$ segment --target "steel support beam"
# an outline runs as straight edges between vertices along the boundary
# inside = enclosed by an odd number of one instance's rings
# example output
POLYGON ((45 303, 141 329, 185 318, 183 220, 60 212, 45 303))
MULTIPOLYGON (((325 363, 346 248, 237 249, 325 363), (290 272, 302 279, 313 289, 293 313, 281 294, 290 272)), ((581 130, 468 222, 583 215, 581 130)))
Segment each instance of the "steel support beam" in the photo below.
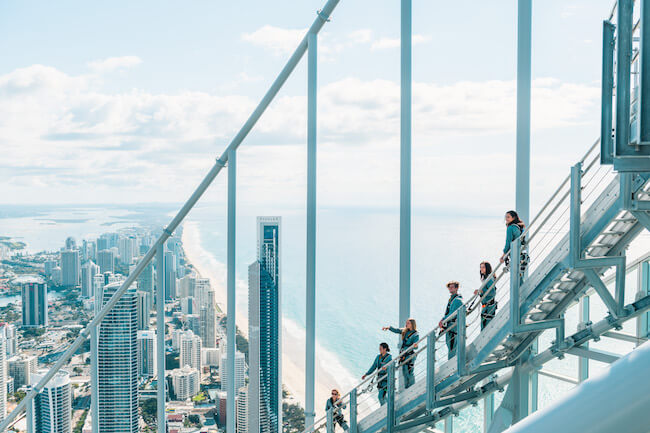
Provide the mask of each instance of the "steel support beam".
POLYGON ((388 385, 387 389, 386 408, 387 413, 386 420, 386 433, 393 433, 395 430, 396 421, 395 410, 396 409, 395 404, 395 363, 390 363, 387 367, 387 379, 388 385))
POLYGON ((634 0, 618 0, 617 34, 616 37, 617 46, 616 79, 616 119, 615 156, 619 156, 622 149, 629 147, 630 137, 630 87, 632 44, 633 10, 633 6, 634 0))
MULTIPOLYGON (((638 270, 638 288, 636 298, 640 299, 646 296, 650 295, 650 262, 647 261, 640 264, 638 270)), ((643 313, 645 314, 640 315, 637 321, 637 336, 639 339, 636 343, 638 347, 640 339, 647 339, 650 335, 650 312, 643 313)))
POLYGON ((358 433, 358 426, 357 417, 358 413, 357 398, 357 390, 355 387, 350 393, 350 414, 349 418, 350 420, 350 433, 358 433))
MULTIPOLYGON (((578 323, 579 330, 583 329, 590 324, 590 300, 589 296, 584 296, 580 298, 579 307, 579 325, 578 323)), ((588 379, 589 375, 589 359, 584 357, 579 358, 578 374, 578 378, 579 382, 583 382, 583 381, 588 379)), ((583 347, 588 348, 588 343, 584 343, 583 347)))
POLYGON ((650 144, 650 2, 641 0, 640 5, 641 10, 640 43, 640 55, 639 60, 640 68, 639 99, 639 132, 640 142, 645 145, 650 144))
POLYGON ((612 363, 617 361, 620 357, 618 355, 600 350, 596 349, 588 349, 581 346, 577 346, 569 349, 566 353, 584 358, 590 359, 601 362, 606 363, 612 363))
POLYGON ((164 244, 160 244, 157 248, 156 253, 156 311, 157 333, 156 337, 157 377, 157 433, 167 433, 165 405, 166 399, 166 391, 165 387, 166 383, 165 372, 166 367, 165 350, 165 289, 164 248, 164 244))
POLYGON ((464 306, 457 310, 457 318, 456 322, 457 326, 456 343, 456 350, 457 372, 458 375, 461 379, 466 373, 466 311, 464 306))
POLYGON ((236 242, 236 150, 234 149, 229 152, 228 159, 228 177, 227 186, 228 190, 227 199, 227 333, 226 337, 227 343, 227 351, 226 374, 228 378, 227 385, 227 408, 226 425, 227 433, 235 433, 235 426, 236 412, 235 401, 236 393, 234 376, 235 372, 236 332, 236 289, 235 262, 236 258, 235 254, 236 242))
POLYGON ((412 62, 412 0, 401 0, 401 84, 400 88, 401 94, 400 147, 400 246, 399 291, 399 323, 403 325, 410 315, 411 233, 411 121, 412 74, 411 70, 412 62))
POLYGON ((523 221, 530 222, 530 135, 531 103, 531 82, 532 78, 531 67, 532 21, 532 0, 518 0, 517 45, 517 108, 516 141, 516 209, 523 221))
POLYGON ((435 344, 436 336, 435 332, 431 332, 427 337, 427 356, 426 379, 426 410, 429 412, 433 410, 435 406, 436 395, 435 388, 435 356, 435 344))
POLYGON ((614 35, 615 31, 615 27, 610 21, 603 21, 603 28, 602 66, 601 107, 601 147, 600 160, 601 164, 613 164, 614 147, 612 134, 613 122, 613 107, 614 69, 614 59, 613 61, 615 42, 614 35))
POLYGON ((305 426, 314 424, 315 414, 314 406, 315 392, 315 366, 316 312, 316 222, 317 176, 317 46, 318 38, 317 34, 309 33, 308 38, 308 105, 307 110, 308 114, 307 139, 308 143, 307 150, 307 178, 306 267, 306 344, 305 367, 305 426))

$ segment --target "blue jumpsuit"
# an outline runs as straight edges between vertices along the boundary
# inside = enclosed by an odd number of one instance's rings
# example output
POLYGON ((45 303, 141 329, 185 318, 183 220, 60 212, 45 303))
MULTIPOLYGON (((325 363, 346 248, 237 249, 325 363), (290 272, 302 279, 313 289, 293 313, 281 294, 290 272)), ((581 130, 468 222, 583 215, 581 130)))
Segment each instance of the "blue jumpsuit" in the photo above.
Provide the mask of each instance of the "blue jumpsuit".
MULTIPOLYGON (((407 350, 413 345, 419 341, 419 335, 417 331, 406 331, 402 336, 400 347, 400 363, 402 363, 402 373, 405 380, 405 388, 408 388, 415 383, 414 373, 413 375, 414 369, 415 357, 410 357, 414 353, 413 349, 407 350), (408 358, 409 360, 405 362, 408 358)), ((388 328, 392 333, 402 334, 403 329, 391 327, 388 328)))
POLYGON ((387 353, 384 355, 378 354, 370 368, 365 374, 366 376, 372 374, 375 370, 379 370, 376 380, 377 380, 378 398, 381 405, 385 404, 388 383, 386 370, 380 370, 392 361, 391 353, 387 353))
MULTIPOLYGON (((444 320, 454 313, 459 308, 464 308, 462 301, 462 297, 459 293, 451 296, 448 302, 443 320, 444 320)), ((455 338, 458 330, 455 328, 446 333, 446 343, 448 347, 448 358, 451 359, 455 354, 455 350, 456 342, 455 338)), ((445 324, 445 328, 448 328, 452 326, 457 322, 455 317, 445 324)))
POLYGON ((512 241, 520 237, 522 232, 520 227, 516 224, 511 224, 507 226, 506 237, 506 242, 503 251, 504 254, 509 253, 511 246, 512 241))
POLYGON ((479 291, 479 295, 482 299, 481 320, 481 329, 482 331, 493 318, 496 313, 497 306, 495 298, 496 294, 496 289, 494 286, 494 280, 491 276, 484 287, 479 291))
POLYGON ((338 423, 345 431, 349 431, 349 427, 345 420, 342 410, 346 408, 346 404, 342 404, 340 399, 334 402, 331 397, 327 401, 325 410, 328 411, 333 407, 332 415, 333 423, 338 423))

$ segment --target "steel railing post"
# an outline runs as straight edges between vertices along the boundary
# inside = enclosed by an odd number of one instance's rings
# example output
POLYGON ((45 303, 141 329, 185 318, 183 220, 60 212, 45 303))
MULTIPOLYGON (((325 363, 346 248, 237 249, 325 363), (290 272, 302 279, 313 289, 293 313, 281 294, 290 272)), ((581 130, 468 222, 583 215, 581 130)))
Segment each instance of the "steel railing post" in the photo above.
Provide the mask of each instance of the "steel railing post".
POLYGON ((387 367, 387 399, 386 408, 387 412, 386 419, 386 433, 393 433, 395 425, 395 369, 395 365, 392 361, 387 367))
POLYGON ((358 433, 358 427, 357 416, 358 412, 357 399, 357 388, 354 388, 350 393, 350 417, 349 415, 350 423, 350 433, 358 433))
POLYGON ((226 365, 227 385, 227 433, 235 433, 235 418, 236 414, 235 401, 236 392, 235 385, 236 322, 236 301, 235 278, 235 253, 236 219, 236 150, 232 149, 229 153, 228 158, 228 172, 227 185, 228 189, 227 200, 227 339, 227 361, 226 365))
POLYGON ((307 156, 307 177, 306 266, 306 338, 305 371, 305 425, 313 425, 315 416, 314 408, 315 390, 315 354, 316 310, 316 222, 317 176, 317 44, 318 38, 317 34, 309 33, 308 38, 308 118, 307 133, 308 137, 307 156))
POLYGON ((429 413, 435 408, 435 402, 436 398, 435 391, 435 342, 436 341, 435 332, 431 332, 427 337, 427 352, 426 393, 426 408, 429 413))

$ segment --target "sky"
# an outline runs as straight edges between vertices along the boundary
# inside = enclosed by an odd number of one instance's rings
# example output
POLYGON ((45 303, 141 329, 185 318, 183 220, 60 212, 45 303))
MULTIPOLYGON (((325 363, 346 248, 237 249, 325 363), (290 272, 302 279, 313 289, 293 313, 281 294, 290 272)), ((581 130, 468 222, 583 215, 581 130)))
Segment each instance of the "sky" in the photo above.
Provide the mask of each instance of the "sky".
MULTIPOLYGON (((248 117, 286 61, 326 0, 231 1, 58 2, 34 1, 0 2, 0 204, 182 202, 188 197, 248 117)), ((413 0, 413 206, 432 211, 450 210, 485 216, 514 206, 516 79, 516 0, 443 2, 413 0)), ((396 208, 399 204, 399 0, 342 0, 319 36, 318 104, 318 203, 324 207, 396 208)), ((532 207, 539 206, 599 135, 601 28, 611 8, 612 0, 533 1, 532 180, 532 207)), ((275 206, 304 209, 306 193, 306 68, 304 59, 238 152, 238 206, 275 206)), ((225 202, 225 171, 203 199, 208 202, 225 202)))

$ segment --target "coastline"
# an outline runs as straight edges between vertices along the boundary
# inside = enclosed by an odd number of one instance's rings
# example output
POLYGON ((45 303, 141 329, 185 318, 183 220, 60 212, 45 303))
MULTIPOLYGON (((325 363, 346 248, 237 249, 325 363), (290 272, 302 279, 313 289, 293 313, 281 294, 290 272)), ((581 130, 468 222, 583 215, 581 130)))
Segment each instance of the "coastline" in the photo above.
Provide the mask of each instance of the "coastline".
MULTIPOLYGON (((283 384, 298 402, 304 407, 305 348, 305 330, 292 320, 283 317, 282 344, 282 372, 283 384)), ((202 247, 198 223, 193 221, 189 221, 184 224, 182 242, 187 259, 201 276, 209 279, 217 297, 217 303, 222 311, 227 314, 226 266, 215 259, 213 255, 202 247)), ((317 418, 324 414, 324 403, 329 396, 332 388, 337 388, 344 393, 354 385, 356 381, 352 375, 343 365, 335 354, 325 349, 317 342, 316 348, 317 354, 316 370, 315 399, 317 418)), ((236 283, 237 294, 237 305, 236 324, 243 336, 248 337, 247 301, 247 296, 243 296, 248 290, 246 282, 237 278, 236 283)))

